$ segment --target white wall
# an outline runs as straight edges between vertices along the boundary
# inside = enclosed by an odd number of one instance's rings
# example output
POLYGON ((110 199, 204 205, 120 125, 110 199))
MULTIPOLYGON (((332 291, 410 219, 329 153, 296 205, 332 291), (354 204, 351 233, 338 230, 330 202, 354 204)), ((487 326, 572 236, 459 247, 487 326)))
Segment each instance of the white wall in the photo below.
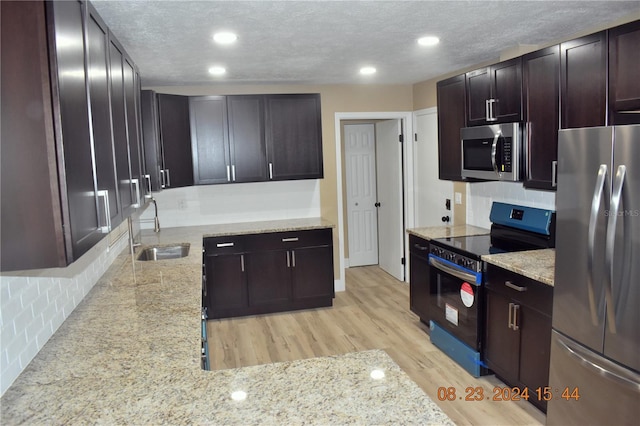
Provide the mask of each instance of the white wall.
MULTIPOLYGON (((158 215, 161 228, 226 223, 313 217, 320 217, 320 196, 318 180, 299 180, 293 181, 267 182, 221 185, 198 185, 189 187, 166 189, 153 194, 158 206, 158 215)), ((154 210, 152 204, 141 217, 145 221, 141 224, 144 229, 153 228, 153 223, 148 219, 153 218, 154 210)))
POLYGON ((126 221, 69 267, 4 273, 0 277, 0 396, 4 393, 81 301, 89 292, 115 259, 128 245, 128 230, 126 221))
POLYGON ((490 228, 491 223, 489 218, 492 202, 495 201, 509 203, 538 208, 555 210, 555 192, 551 191, 530 190, 523 188, 522 183, 510 182, 481 182, 479 183, 467 183, 467 224, 488 228, 490 228))

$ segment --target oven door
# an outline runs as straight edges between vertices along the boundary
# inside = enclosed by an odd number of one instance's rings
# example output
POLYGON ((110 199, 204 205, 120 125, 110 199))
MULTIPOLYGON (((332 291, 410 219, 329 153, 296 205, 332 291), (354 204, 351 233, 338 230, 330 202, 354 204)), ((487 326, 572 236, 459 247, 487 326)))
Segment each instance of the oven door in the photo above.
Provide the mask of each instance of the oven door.
POLYGON ((432 320, 463 342, 475 350, 480 351, 481 325, 481 307, 483 302, 482 281, 482 273, 467 269, 434 255, 429 254, 430 274, 430 311, 432 320))

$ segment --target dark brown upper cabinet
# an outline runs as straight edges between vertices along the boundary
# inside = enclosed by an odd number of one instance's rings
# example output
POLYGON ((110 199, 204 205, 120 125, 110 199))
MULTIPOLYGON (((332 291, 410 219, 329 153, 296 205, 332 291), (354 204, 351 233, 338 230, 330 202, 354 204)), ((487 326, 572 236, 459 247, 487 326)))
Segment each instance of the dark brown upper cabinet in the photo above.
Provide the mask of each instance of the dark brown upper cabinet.
POLYGON ((158 113, 158 102, 156 92, 149 90, 142 90, 140 95, 142 136, 144 149, 144 160, 147 176, 146 176, 149 189, 154 192, 159 191, 164 187, 163 177, 164 163, 160 133, 160 126, 158 113))
POLYGON ((141 147, 139 114, 138 110, 139 96, 137 73, 132 60, 126 55, 123 59, 123 76, 127 131, 129 153, 130 171, 130 186, 132 191, 133 199, 132 207, 136 208, 140 207, 143 203, 145 192, 145 184, 144 169, 142 163, 143 152, 141 147))
POLYGON ((164 167, 161 171, 161 178, 165 188, 190 186, 194 184, 189 113, 189 98, 186 96, 158 94, 158 110, 160 135, 163 153, 164 167))
POLYGON ((561 95, 561 129, 602 126, 606 125, 607 107, 606 89, 607 83, 607 54, 606 31, 566 42, 561 44, 561 75, 560 79, 561 95))
POLYGON ((265 119, 268 175, 270 180, 281 180, 323 178, 323 172, 321 110, 320 94, 281 94, 279 95, 265 95, 266 109, 265 119))
POLYGON ((444 180, 449 180, 462 181, 461 172, 461 148, 460 129, 466 126, 465 103, 466 84, 465 75, 463 74, 437 82, 437 91, 438 129, 439 173, 439 179, 444 180))
POLYGON ((557 148, 558 143, 560 87, 560 46, 556 45, 551 47, 524 55, 522 59, 523 77, 524 113, 526 134, 525 139, 527 156, 524 183, 524 187, 550 190, 555 188, 556 184, 557 148))
POLYGON ((194 184, 208 184, 225 183, 231 181, 231 169, 229 157, 229 143, 227 123, 227 105, 225 96, 200 96, 189 98, 189 106, 191 133, 191 144, 193 160, 194 184))
POLYGON ((638 51, 640 44, 640 21, 635 21, 609 30, 609 109, 610 117, 609 124, 615 125, 624 124, 640 124, 640 55, 638 51))
POLYGON ((513 59, 501 62, 497 64, 470 72, 466 74, 467 118, 467 126, 509 122, 522 121, 522 70, 521 57, 513 59))
POLYGON ((228 124, 230 155, 231 177, 232 182, 247 182, 264 181, 268 179, 268 167, 266 163, 266 155, 264 118, 264 96, 256 95, 237 95, 227 97, 228 124))

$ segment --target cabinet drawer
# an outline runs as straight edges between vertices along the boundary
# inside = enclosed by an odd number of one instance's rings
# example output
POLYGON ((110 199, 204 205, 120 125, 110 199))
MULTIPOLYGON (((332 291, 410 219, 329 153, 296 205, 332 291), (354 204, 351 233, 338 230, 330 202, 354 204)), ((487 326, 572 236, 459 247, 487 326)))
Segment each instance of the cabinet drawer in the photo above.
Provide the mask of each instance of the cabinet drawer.
POLYGON ((275 250, 280 250, 293 249, 303 247, 311 247, 332 245, 332 229, 307 230, 250 235, 247 240, 245 247, 246 251, 275 250))
POLYGON ((409 236, 409 247, 410 253, 423 258, 428 258, 429 250, 429 241, 411 234, 409 236))
POLYGON ((204 248, 207 255, 227 254, 240 253, 245 252, 245 243, 248 236, 240 235, 236 236, 209 237, 204 238, 204 248))
POLYGON ((504 295, 522 304, 530 307, 551 316, 553 300, 553 287, 521 275, 490 264, 488 264, 485 282, 488 289, 504 295))

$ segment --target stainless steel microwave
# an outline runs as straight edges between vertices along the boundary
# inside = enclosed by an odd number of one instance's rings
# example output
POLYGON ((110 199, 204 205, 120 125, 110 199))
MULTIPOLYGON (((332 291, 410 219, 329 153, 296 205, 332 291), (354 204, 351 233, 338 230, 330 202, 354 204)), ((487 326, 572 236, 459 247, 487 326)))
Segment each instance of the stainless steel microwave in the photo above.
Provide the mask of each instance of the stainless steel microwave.
POLYGON ((462 169, 462 177, 487 180, 522 181, 522 127, 520 123, 506 123, 464 128, 461 129, 462 169))

